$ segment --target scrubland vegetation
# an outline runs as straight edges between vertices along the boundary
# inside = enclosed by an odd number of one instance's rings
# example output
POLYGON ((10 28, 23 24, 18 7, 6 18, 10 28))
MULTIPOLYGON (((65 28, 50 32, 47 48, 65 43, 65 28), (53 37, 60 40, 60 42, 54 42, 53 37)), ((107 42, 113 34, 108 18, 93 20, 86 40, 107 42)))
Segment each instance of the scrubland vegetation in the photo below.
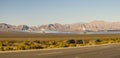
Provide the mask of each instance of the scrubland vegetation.
POLYGON ((78 47, 92 45, 96 45, 107 44, 116 43, 120 43, 120 34, 35 34, 19 33, 4 33, 0 34, 0 51, 5 51, 18 50, 22 50, 37 49, 42 49, 53 48, 57 48, 72 47, 78 47))
POLYGON ((58 40, 60 41, 52 40, 20 40, 22 41, 18 40, 0 40, 0 51, 4 51, 15 50, 21 50, 36 49, 41 49, 52 48, 56 48, 71 47, 78 47, 92 45, 96 45, 107 44, 116 43, 120 43, 120 38, 112 38, 108 39, 92 39, 86 40, 82 39, 78 40, 73 39, 67 40, 58 40))

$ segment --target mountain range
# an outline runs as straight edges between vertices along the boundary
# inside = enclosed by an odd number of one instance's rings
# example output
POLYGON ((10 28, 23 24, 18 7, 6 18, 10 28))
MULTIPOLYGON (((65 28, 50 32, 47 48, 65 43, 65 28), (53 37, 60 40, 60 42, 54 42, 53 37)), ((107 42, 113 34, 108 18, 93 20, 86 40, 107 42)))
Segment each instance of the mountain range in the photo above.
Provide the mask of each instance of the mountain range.
POLYGON ((86 23, 82 23, 68 24, 58 24, 60 23, 49 24, 37 26, 33 26, 23 25, 18 25, 18 26, 5 23, 0 23, 0 30, 5 31, 3 30, 7 31, 5 30, 10 31, 44 31, 42 30, 47 31, 54 31, 69 32, 74 32, 89 31, 110 31, 114 30, 112 31, 116 30, 120 30, 120 22, 114 22, 100 21, 95 21, 97 20, 90 22, 86 23))

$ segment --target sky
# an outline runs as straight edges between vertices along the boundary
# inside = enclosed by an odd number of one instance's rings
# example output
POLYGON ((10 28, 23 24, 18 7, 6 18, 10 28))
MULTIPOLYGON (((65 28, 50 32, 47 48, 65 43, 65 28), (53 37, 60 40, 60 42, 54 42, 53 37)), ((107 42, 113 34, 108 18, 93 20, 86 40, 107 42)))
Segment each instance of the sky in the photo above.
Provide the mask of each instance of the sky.
POLYGON ((47 24, 56 23, 67 24, 83 22, 89 22, 95 20, 113 21, 120 21, 120 0, 0 0, 0 23, 6 23, 16 25, 26 24, 27 25, 38 25, 47 24))

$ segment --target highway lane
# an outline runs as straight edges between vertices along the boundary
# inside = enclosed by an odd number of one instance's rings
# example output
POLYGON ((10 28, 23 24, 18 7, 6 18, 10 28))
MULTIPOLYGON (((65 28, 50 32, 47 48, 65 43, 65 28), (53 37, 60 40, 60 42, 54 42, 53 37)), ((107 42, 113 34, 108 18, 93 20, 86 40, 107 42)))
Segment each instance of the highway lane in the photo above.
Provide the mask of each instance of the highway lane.
POLYGON ((10 52, 6 53, 0 53, 0 58, 120 58, 120 44, 111 44, 109 45, 94 46, 88 47, 72 48, 60 49, 45 50, 38 50, 34 51, 22 52, 16 52, 8 53, 10 52))

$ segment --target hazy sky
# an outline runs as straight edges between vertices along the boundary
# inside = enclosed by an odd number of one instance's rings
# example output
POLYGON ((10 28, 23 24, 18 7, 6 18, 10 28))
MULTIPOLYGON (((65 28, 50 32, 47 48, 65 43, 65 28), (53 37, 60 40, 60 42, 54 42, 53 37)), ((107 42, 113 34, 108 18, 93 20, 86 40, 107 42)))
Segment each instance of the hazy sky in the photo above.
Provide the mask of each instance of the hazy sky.
POLYGON ((36 25, 37 25, 53 23, 60 23, 65 24, 72 23, 87 22, 95 20, 99 20, 112 21, 120 21, 120 0, 0 0, 0 23, 6 23, 19 25, 18 24, 36 25))

